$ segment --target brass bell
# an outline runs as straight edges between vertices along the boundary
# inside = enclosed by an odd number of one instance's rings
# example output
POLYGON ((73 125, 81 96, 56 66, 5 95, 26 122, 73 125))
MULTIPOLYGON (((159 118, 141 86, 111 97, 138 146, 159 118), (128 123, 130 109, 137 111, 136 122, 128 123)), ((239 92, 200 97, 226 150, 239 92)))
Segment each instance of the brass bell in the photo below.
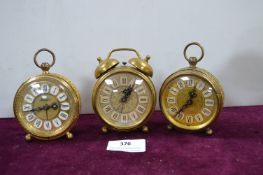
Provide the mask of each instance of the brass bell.
POLYGON ((99 62, 99 67, 98 65, 95 71, 95 77, 97 78, 99 77, 110 69, 113 68, 119 64, 119 61, 113 58, 110 58, 108 57, 104 60, 103 61, 101 57, 98 57, 97 59, 99 62))
POLYGON ((135 67, 148 76, 152 77, 153 75, 153 70, 151 66, 151 65, 148 64, 148 59, 149 61, 150 57, 148 54, 145 58, 146 59, 142 59, 137 57, 138 58, 133 58, 128 61, 129 63, 135 67))

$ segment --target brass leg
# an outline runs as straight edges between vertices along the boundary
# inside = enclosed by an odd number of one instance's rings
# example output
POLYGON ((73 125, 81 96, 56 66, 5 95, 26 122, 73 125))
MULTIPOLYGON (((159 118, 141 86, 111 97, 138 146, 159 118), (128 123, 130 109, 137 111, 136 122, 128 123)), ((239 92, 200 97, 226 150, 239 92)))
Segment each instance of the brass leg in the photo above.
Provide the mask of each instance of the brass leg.
POLYGON ((26 134, 25 136, 25 140, 29 142, 30 141, 32 140, 31 134, 26 134))
POLYGON ((148 126, 143 126, 142 128, 142 132, 147 133, 149 132, 149 130, 148 126))
POLYGON ((172 130, 173 129, 173 125, 172 124, 168 124, 167 127, 168 130, 172 130))
POLYGON ((210 128, 206 128, 205 132, 207 136, 208 135, 212 135, 213 134, 213 130, 210 128))
POLYGON ((107 133, 108 131, 108 130, 107 126, 103 126, 101 129, 102 133, 107 133))
POLYGON ((71 132, 67 132, 66 135, 67 139, 71 140, 71 138, 72 140, 74 136, 73 135, 71 132))

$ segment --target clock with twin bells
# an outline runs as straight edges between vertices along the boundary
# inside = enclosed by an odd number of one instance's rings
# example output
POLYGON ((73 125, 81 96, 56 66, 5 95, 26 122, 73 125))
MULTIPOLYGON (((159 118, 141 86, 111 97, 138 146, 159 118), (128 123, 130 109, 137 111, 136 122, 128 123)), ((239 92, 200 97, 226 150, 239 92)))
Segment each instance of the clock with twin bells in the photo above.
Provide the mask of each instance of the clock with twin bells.
POLYGON ((95 71, 95 76, 97 79, 96 83, 93 89, 92 100, 93 108, 103 122, 102 132, 106 133, 109 129, 117 131, 131 131, 136 129, 140 129, 144 132, 148 132, 149 129, 146 123, 150 116, 154 110, 156 101, 156 94, 154 86, 150 78, 154 72, 148 62, 150 58, 148 55, 145 59, 142 59, 138 52, 134 49, 128 48, 119 48, 111 51, 105 61, 98 57, 99 65, 95 71), (112 58, 112 53, 119 51, 130 51, 135 53, 136 57, 129 59, 128 64, 124 61, 122 65, 118 66, 119 62, 117 59, 112 58))

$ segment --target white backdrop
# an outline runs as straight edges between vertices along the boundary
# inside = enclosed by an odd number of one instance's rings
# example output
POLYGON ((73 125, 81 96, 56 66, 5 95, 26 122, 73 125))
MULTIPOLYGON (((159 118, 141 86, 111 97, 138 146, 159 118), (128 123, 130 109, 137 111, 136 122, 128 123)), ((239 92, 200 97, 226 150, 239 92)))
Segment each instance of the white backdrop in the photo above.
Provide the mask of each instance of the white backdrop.
MULTIPOLYGON (((263 105, 263 14, 262 10, 263 0, 232 0, 220 0, 216 1, 208 0, 181 0, 133 0, 129 1, 119 0, 97 0, 91 1, 82 0, 0 0, 0 78, 1 82, 0 97, 0 117, 13 117, 13 98, 17 89, 21 83, 31 76, 42 72, 33 64, 33 56, 37 49, 45 47, 54 51, 58 60, 50 72, 63 74, 72 80, 80 91, 82 99, 82 113, 92 113, 91 96, 92 87, 95 81, 94 71, 98 63, 95 59, 99 56, 105 57, 111 49, 122 47, 131 47, 137 49, 143 57, 147 54, 152 56, 150 63, 154 70, 153 80, 158 92, 161 84, 168 75, 187 64, 183 57, 183 49, 186 44, 192 41, 199 41, 205 47, 205 58, 197 65, 208 70, 218 77, 225 89, 225 106, 256 105, 263 105)), ((134 55, 126 52, 117 55, 114 57, 122 56, 124 61, 134 55)), ((198 54, 196 49, 191 52, 198 54)), ((160 109, 158 103, 156 108, 160 109)))

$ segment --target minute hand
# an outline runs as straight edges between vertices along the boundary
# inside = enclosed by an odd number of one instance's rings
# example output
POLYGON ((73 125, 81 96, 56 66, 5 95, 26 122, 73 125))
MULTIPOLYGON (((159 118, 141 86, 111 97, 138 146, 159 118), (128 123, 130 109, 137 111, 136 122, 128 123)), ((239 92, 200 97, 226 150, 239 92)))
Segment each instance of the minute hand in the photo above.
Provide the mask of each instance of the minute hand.
POLYGON ((195 91, 196 91, 196 86, 195 86, 192 91, 189 92, 189 98, 181 108, 176 112, 175 116, 176 116, 181 113, 184 109, 193 104, 193 100, 191 100, 197 96, 197 95, 195 91))

